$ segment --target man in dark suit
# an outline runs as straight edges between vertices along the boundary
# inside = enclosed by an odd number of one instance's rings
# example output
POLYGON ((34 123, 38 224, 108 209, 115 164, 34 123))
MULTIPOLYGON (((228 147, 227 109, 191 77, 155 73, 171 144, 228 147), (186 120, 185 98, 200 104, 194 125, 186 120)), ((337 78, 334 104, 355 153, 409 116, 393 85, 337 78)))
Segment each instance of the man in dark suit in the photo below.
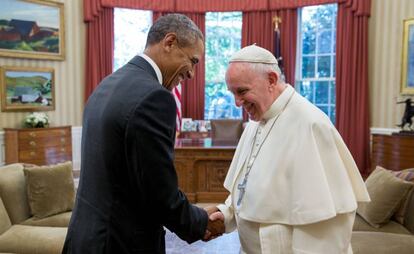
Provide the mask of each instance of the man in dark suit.
POLYGON ((206 211, 190 204, 185 196, 178 188, 177 177, 173 162, 174 152, 176 105, 171 91, 179 82, 194 77, 194 67, 202 56, 204 49, 204 38, 197 26, 186 15, 172 14, 159 18, 150 29, 144 54, 135 57, 127 64, 114 73, 105 78, 90 97, 84 111, 82 141, 81 176, 76 201, 64 246, 63 253, 165 253, 164 226, 189 243, 202 239, 206 240, 218 233, 216 224, 208 220, 208 215, 206 211))

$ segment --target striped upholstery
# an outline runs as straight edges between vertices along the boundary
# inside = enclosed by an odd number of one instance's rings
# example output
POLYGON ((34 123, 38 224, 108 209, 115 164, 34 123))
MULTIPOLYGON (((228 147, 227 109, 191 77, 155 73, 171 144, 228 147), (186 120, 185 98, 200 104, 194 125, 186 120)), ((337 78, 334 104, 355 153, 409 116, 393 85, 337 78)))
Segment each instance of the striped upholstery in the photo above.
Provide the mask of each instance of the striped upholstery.
MULTIPOLYGON (((394 219, 401 224, 404 224, 405 220, 405 216, 407 211, 408 204, 411 197, 412 194, 413 196, 413 191, 411 191, 407 196, 401 203, 394 215, 394 219)), ((397 177, 401 179, 406 181, 413 182, 414 184, 414 168, 408 168, 410 169, 406 169, 399 171, 392 171, 393 174, 397 177)))

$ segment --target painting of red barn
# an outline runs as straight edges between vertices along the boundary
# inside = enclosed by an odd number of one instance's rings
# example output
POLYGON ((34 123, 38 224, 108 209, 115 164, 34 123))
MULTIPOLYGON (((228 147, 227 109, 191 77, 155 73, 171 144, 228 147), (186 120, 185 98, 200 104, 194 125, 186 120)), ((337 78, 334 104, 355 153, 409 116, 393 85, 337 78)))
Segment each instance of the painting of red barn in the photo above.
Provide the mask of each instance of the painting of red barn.
POLYGON ((0 68, 1 77, 0 81, 1 87, 1 91, 2 111, 49 111, 55 109, 54 89, 54 68, 48 68, 16 67, 9 66, 0 68))
POLYGON ((64 34, 64 4, 50 0, 1 0, 0 17, 0 56, 11 57, 58 60, 64 60, 65 55, 64 44, 65 39, 64 34))

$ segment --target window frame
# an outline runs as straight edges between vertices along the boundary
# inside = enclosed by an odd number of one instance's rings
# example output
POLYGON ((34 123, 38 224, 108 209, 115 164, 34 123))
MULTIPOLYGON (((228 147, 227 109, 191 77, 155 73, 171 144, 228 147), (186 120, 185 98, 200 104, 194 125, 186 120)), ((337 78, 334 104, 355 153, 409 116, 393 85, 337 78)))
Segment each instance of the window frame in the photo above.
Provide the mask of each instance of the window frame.
MULTIPOLYGON (((331 121, 335 122, 336 114, 336 94, 333 94, 331 86, 335 86, 334 93, 336 90, 336 50, 337 14, 337 3, 336 6, 336 17, 331 19, 331 37, 330 46, 331 44, 330 53, 319 53, 320 34, 329 29, 320 29, 318 25, 316 25, 315 38, 315 48, 313 53, 303 54, 303 30, 302 26, 303 20, 303 10, 308 7, 299 8, 298 11, 297 46, 295 73, 295 88, 299 94, 304 82, 309 82, 312 90, 312 98, 311 103, 320 108, 323 107, 327 107, 327 114, 331 121), (319 58, 325 56, 330 56, 330 66, 329 68, 330 72, 329 77, 318 77, 318 70, 319 58), (314 57, 314 77, 303 77, 303 57, 314 57), (325 103, 317 102, 316 87, 317 82, 327 82, 328 96, 325 103)), ((319 24, 319 19, 316 23, 319 24)))

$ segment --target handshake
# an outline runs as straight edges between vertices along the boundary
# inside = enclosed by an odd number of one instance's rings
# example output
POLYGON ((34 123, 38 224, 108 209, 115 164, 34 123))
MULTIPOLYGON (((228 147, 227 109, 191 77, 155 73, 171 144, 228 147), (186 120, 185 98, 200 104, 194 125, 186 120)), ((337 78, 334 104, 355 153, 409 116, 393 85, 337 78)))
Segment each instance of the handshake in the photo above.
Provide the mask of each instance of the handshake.
POLYGON ((224 215, 219 211, 217 207, 210 206, 203 209, 207 210, 206 211, 209 217, 209 221, 208 222, 206 231, 204 236, 202 240, 205 241, 209 241, 220 236, 225 232, 224 219, 224 215))

